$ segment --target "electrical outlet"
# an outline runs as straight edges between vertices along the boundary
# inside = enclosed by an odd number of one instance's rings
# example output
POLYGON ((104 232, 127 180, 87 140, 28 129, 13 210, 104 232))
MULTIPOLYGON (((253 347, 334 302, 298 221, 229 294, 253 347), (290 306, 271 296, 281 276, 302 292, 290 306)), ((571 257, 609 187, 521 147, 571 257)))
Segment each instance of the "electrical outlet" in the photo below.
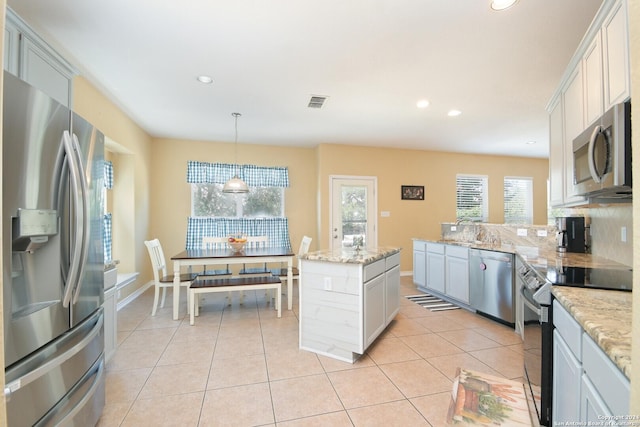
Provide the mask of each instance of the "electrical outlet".
POLYGON ((526 237, 527 235, 527 229, 522 228, 518 228, 517 231, 517 236, 526 237))
POLYGON ((546 237, 547 235, 547 230, 541 229, 543 230, 537 230, 537 236, 540 237, 546 237))
POLYGON ((333 290, 332 289, 332 281, 331 277, 325 277, 324 280, 324 290, 329 291, 333 290))
POLYGON ((390 217, 390 212, 388 211, 381 211, 381 217, 390 217))
POLYGON ((622 228, 621 226, 621 242, 627 242, 627 229, 624 225, 622 228))
POLYGON ((450 229, 450 231, 457 231, 457 226, 451 226, 450 229))

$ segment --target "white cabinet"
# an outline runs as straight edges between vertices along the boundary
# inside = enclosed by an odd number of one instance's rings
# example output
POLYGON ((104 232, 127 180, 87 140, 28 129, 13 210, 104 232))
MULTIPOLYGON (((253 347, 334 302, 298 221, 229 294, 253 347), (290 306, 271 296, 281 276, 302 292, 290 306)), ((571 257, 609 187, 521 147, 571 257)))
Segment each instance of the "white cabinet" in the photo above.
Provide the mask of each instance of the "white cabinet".
POLYGON ((563 112, 562 97, 558 95, 551 107, 549 119, 549 200, 550 206, 561 206, 564 204, 565 178, 564 153, 564 139, 563 112))
POLYGON ((446 266, 445 279, 445 291, 446 295, 452 298, 465 303, 469 304, 469 277, 468 248, 454 245, 447 245, 445 251, 445 262, 446 266))
POLYGON ((564 205, 584 202, 584 197, 576 196, 576 192, 573 177, 574 166, 573 157, 573 139, 577 137, 585 128, 584 121, 584 107, 582 71, 582 66, 577 66, 571 75, 563 92, 563 100, 564 146, 564 158, 565 184, 564 205))
POLYGON ((365 347, 368 347, 382 331, 386 325, 385 302, 385 275, 381 274, 373 279, 364 283, 364 333, 365 337, 364 342, 365 347))
POLYGON ((72 79, 77 72, 73 67, 43 40, 19 17, 9 8, 7 8, 4 49, 4 68, 10 72, 48 95, 65 106, 70 107, 72 103, 72 79))
POLYGON ((588 30, 570 62, 557 90, 548 106, 550 133, 550 203, 552 207, 568 207, 586 204, 588 200, 575 194, 573 179, 573 139, 593 123, 615 104, 623 102, 630 97, 630 78, 627 0, 604 0, 603 4, 588 30), (561 180, 565 186, 560 186, 561 180))
POLYGON ((117 346, 117 286, 113 286, 104 292, 104 318, 105 356, 105 362, 109 361, 115 353, 117 346))
POLYGON ((567 345, 562 337, 556 328, 553 338, 553 374, 552 414, 554 423, 573 421, 580 419, 580 404, 581 398, 580 394, 582 375, 582 366, 580 362, 567 345))
POLYGON ((300 259, 300 348, 341 360, 353 363, 380 334, 398 313, 400 306, 400 252, 395 252, 367 264, 336 260, 316 260, 300 259))
POLYGON ((553 338, 552 420, 554 425, 564 422, 579 422, 584 426, 590 422, 601 423, 604 416, 629 413, 630 382, 578 323, 557 300, 553 302, 553 320, 555 328, 553 338))
POLYGON ((414 240, 413 243, 413 280, 414 284, 416 284, 418 288, 424 288, 426 284, 426 241, 414 240))
POLYGON ((592 42, 587 48, 586 52, 583 58, 582 65, 584 75, 583 82, 585 123, 583 127, 585 128, 593 123, 602 116, 604 107, 603 102, 603 83, 602 46, 600 33, 597 33, 592 42))
POLYGON ((443 294, 445 293, 445 245, 431 243, 427 243, 426 264, 426 288, 434 290, 443 294))
POLYGON ((603 56, 604 90, 604 107, 605 111, 615 104, 625 101, 630 95, 629 37, 628 21, 627 0, 617 0, 602 25, 603 56))

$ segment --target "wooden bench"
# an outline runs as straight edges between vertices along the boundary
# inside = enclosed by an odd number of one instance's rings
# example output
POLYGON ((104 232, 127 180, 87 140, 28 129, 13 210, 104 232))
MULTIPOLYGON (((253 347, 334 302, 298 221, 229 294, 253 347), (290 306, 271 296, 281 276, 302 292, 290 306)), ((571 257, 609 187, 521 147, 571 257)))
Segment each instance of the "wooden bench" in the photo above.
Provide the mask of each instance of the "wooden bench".
POLYGON ((190 310, 190 324, 194 325, 194 316, 199 316, 199 309, 196 295, 203 293, 222 292, 265 289, 274 289, 276 293, 275 303, 277 311, 277 317, 281 317, 281 281, 278 277, 270 276, 252 276, 248 277, 212 278, 202 279, 198 278, 191 283, 188 293, 188 302, 190 310))

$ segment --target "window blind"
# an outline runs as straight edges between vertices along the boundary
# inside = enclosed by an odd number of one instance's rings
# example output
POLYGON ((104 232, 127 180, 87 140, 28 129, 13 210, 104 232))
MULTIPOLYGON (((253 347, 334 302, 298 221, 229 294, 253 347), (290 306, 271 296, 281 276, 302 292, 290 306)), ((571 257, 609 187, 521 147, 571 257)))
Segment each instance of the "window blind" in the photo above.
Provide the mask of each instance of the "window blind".
POLYGON ((488 221, 488 177, 479 175, 466 175, 460 174, 456 176, 456 214, 457 220, 466 220, 484 222, 488 221))
POLYGON ((533 180, 529 177, 505 177, 504 182, 504 222, 514 224, 520 223, 525 224, 532 224, 533 220, 533 211, 532 207, 533 203, 533 180))

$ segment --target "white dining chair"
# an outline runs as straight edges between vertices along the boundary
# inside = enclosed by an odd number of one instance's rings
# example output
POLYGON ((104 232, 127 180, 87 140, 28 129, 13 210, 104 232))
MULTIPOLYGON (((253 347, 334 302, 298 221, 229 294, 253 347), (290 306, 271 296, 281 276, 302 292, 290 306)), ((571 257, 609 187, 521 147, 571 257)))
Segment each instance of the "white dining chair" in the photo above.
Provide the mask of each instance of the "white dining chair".
MULTIPOLYGON (((271 271, 268 267, 267 263, 263 263, 262 265, 250 264, 246 263, 241 267, 243 268, 239 271, 239 275, 245 275, 260 276, 271 275, 271 271)), ((268 244, 268 236, 247 236, 247 242, 245 248, 266 248, 268 244)))
MULTIPOLYGON (((167 274, 167 267, 162 247, 158 239, 154 239, 144 242, 148 250, 153 269, 154 279, 154 299, 152 311, 152 316, 156 315, 159 298, 159 292, 162 287, 162 300, 160 306, 162 309, 165 303, 167 287, 173 287, 174 278, 174 274, 167 274)), ((196 274, 187 273, 180 275, 180 287, 189 287, 196 274)))
MULTIPOLYGON (((297 253, 298 263, 301 256, 308 253, 312 239, 312 238, 307 236, 303 236, 297 253)), ((280 268, 271 270, 273 275, 280 278, 284 285, 286 281, 288 274, 288 268, 283 265, 280 268)), ((294 266, 292 269, 292 278, 297 281, 299 278, 299 268, 294 266)))
MULTIPOLYGON (((222 237, 204 236, 202 239, 202 249, 209 250, 218 249, 227 249, 228 239, 227 237, 222 237)), ((226 269, 208 270, 205 264, 204 269, 198 276, 231 276, 232 273, 230 269, 228 263, 225 268, 226 269)))

